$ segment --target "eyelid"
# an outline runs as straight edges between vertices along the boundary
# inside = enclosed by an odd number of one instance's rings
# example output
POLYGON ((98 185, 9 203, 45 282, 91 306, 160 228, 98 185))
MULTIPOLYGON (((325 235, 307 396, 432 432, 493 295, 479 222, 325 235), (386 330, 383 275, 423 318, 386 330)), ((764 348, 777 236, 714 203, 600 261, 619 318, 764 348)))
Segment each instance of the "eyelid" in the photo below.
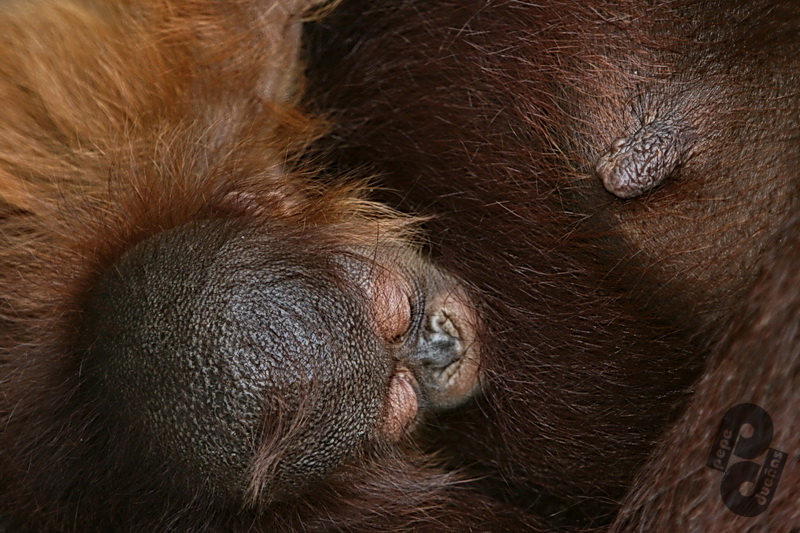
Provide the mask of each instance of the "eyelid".
POLYGON ((406 368, 402 367, 396 369, 391 379, 387 395, 388 401, 388 411, 383 428, 384 435, 393 441, 399 440, 413 423, 417 415, 419 408, 418 386, 413 374, 406 368))
POLYGON ((411 328, 412 322, 415 318, 406 281, 397 274, 392 272, 386 272, 377 278, 372 288, 373 292, 372 297, 377 329, 380 336, 390 343, 396 343, 402 340, 411 328))
POLYGON ((409 296, 408 300, 411 316, 409 327, 406 334, 410 331, 417 331, 420 327, 425 318, 425 311, 427 303, 426 297, 424 291, 415 288, 413 293, 415 297, 409 296))

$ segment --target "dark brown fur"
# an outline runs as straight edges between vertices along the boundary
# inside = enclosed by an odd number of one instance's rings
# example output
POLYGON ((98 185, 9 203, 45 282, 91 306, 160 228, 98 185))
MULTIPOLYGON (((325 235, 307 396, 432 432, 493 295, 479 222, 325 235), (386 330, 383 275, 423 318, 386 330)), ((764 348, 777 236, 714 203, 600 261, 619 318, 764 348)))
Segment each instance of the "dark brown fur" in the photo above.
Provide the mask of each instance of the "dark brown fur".
POLYGON ((650 461, 638 475, 612 530, 620 532, 689 531, 796 532, 800 526, 797 503, 800 498, 800 424, 797 414, 797 385, 800 374, 800 247, 800 219, 795 215, 781 229, 763 260, 758 279, 752 285, 724 338, 715 349, 706 373, 698 383, 685 416, 669 430, 652 454, 650 461), (774 425, 774 435, 769 447, 789 454, 776 490, 775 497, 764 512, 755 517, 742 517, 732 512, 723 504, 719 490, 722 473, 705 466, 719 424, 726 411, 738 403, 753 403, 768 411, 774 425))
MULTIPOLYGON (((647 530, 680 531, 712 519, 731 520, 712 486, 683 497, 679 481, 685 473, 703 468, 702 457, 684 465, 683 450, 711 447, 700 435, 679 434, 681 428, 704 428, 710 436, 727 407, 748 400, 747 353, 736 348, 727 359, 722 337, 748 293, 777 287, 769 280, 755 282, 759 266, 789 277, 792 267, 763 252, 772 246, 790 262, 792 244, 773 244, 798 192, 800 104, 797 80, 800 16, 796 3, 764 1, 577 2, 449 1, 352 1, 342 2, 337 15, 321 23, 312 48, 319 55, 311 71, 313 100, 337 122, 332 141, 341 167, 367 166, 400 194, 386 198, 402 208, 434 217, 427 225, 438 260, 472 284, 483 300, 490 385, 483 400, 440 421, 431 443, 456 467, 483 477, 473 485, 477 490, 547 517, 554 524, 600 525, 609 523, 637 473, 669 424, 678 419, 671 446, 653 461, 659 476, 639 478, 625 511, 647 530), (670 120, 691 148, 659 189, 637 201, 622 202, 605 192, 593 169, 615 140, 629 136, 654 119, 670 120), (719 354, 688 409, 684 404, 712 351, 719 354), (690 516, 692 496, 715 510, 702 518, 690 516), (731 397, 713 397, 701 387, 718 388, 732 378, 731 397), (676 500, 659 500, 663 485, 676 500), (650 518, 662 529, 647 528, 650 518)), ((797 365, 797 349, 783 345, 751 384, 766 409, 774 411, 789 454, 798 452, 787 413, 795 408, 797 378, 777 374, 797 365)), ((766 311, 766 329, 731 333, 751 342, 762 335, 774 343, 797 328, 799 317, 766 311)), ((755 518, 754 531, 798 522, 798 514, 787 506, 796 490, 787 474, 783 500, 774 517, 755 518)))

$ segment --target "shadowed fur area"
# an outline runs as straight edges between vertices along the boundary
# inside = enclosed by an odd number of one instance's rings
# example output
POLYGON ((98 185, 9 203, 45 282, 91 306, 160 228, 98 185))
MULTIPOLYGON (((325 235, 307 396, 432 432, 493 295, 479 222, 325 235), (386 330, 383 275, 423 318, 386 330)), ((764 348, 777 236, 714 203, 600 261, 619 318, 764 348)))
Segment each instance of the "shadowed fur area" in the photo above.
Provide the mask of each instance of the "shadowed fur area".
POLYGON ((782 342, 797 329, 798 313, 770 311, 770 305, 796 306, 795 290, 759 308, 748 297, 779 286, 777 281, 758 281, 759 271, 792 277, 791 233, 783 223, 797 208, 800 119, 800 92, 797 84, 800 11, 793 2, 760 1, 574 2, 573 1, 343 1, 334 15, 317 24, 311 38, 311 101, 333 120, 333 132, 322 145, 337 169, 370 168, 391 192, 384 197, 389 204, 424 216, 436 260, 473 286, 483 306, 488 387, 480 402, 441 418, 430 429, 428 445, 455 467, 475 475, 474 489, 538 515, 551 527, 606 528, 624 504, 618 531, 704 530, 716 521, 755 531, 787 531, 799 524, 791 480, 779 490, 769 510, 743 525, 721 502, 718 477, 685 452, 711 448, 700 427, 710 436, 727 409, 755 395, 774 416, 790 457, 800 450, 787 412, 796 409, 798 348, 782 342), (630 202, 606 193, 595 168, 617 150, 631 150, 629 166, 659 177, 640 176, 661 186, 630 202), (735 339, 777 347, 758 356, 742 348, 726 348, 735 339), (744 327, 741 313, 762 316, 764 327, 744 327), (668 138, 648 147, 648 131, 663 131, 668 123, 668 138), (657 156, 666 168, 634 158, 657 156), (749 364, 765 369, 753 376, 749 364))

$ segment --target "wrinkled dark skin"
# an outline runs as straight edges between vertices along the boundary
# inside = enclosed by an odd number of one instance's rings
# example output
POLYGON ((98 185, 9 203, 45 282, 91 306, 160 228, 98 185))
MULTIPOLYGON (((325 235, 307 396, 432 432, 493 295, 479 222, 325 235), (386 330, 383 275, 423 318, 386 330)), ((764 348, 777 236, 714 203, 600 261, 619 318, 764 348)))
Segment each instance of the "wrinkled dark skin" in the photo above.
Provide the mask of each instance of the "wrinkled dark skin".
POLYGON ((80 344, 85 347, 84 371, 91 394, 108 399, 109 417, 120 417, 128 427, 156 445, 155 457, 182 464, 188 486, 204 485, 234 502, 247 491, 248 471, 264 431, 279 433, 269 438, 288 440, 264 492, 277 500, 318 482, 368 441, 383 437, 386 416, 399 416, 400 432, 407 430, 424 411, 452 407, 468 398, 476 384, 457 395, 447 385, 435 389, 436 373, 450 366, 477 366, 477 360, 468 361, 457 330, 431 334, 427 328, 439 292, 453 292, 457 286, 410 250, 372 250, 370 258, 345 250, 337 253, 303 242, 312 236, 278 226, 248 227, 244 221, 209 220, 162 232, 125 253, 94 287, 84 316, 80 344), (381 271, 380 257, 404 273, 404 291, 389 315, 404 313, 389 340, 376 327, 369 295, 361 288, 363 279, 381 271), (403 367, 413 384, 412 397, 400 399, 412 403, 413 412, 401 413, 387 398, 393 375, 403 367), (281 435, 276 426, 301 415, 305 418, 289 435, 281 435), (431 353, 438 355, 440 366, 432 365, 431 353))

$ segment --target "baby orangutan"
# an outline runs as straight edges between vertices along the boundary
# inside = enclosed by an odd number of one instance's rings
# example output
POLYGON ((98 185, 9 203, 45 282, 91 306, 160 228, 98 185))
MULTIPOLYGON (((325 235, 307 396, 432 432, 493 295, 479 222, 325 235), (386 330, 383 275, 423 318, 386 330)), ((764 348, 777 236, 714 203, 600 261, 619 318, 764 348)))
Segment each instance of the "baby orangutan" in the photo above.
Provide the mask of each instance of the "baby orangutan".
MULTIPOLYGON (((363 198, 363 189, 346 181, 323 183, 299 162, 304 150, 321 132, 320 124, 297 109, 300 81, 298 59, 301 18, 315 1, 45 0, 4 2, 0 22, 0 263, 0 526, 12 531, 288 531, 459 530, 500 522, 503 506, 460 488, 452 476, 434 467, 406 436, 430 413, 466 402, 479 388, 478 319, 466 287, 421 256, 414 240, 413 220, 363 198)), ((510 515, 507 522, 525 528, 525 519, 510 515)))

